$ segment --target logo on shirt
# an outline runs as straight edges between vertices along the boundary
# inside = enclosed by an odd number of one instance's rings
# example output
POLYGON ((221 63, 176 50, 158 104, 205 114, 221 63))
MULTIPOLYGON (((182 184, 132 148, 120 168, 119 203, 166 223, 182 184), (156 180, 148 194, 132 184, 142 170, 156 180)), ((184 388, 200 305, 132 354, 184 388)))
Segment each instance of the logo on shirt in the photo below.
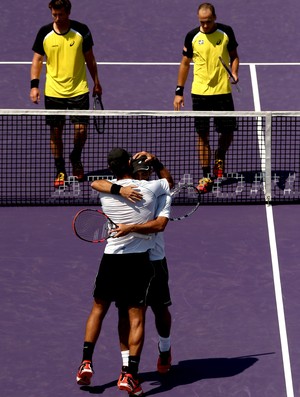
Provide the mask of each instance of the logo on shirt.
POLYGON ((70 46, 73 46, 75 43, 74 39, 71 44, 70 42, 70 46))
POLYGON ((199 45, 203 45, 204 44, 204 40, 199 40, 198 43, 199 45))
POLYGON ((220 45, 222 41, 221 39, 217 41, 216 44, 216 45, 220 45))

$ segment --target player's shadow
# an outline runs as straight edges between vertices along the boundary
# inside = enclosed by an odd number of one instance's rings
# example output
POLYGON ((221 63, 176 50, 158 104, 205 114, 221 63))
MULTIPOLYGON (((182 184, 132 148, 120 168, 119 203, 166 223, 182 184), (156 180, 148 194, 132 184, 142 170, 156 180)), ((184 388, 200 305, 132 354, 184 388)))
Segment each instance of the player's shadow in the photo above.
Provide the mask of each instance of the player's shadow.
POLYGON ((155 385, 156 387, 146 392, 144 396, 148 396, 171 390, 179 386, 191 384, 204 379, 231 377, 239 374, 256 363, 259 358, 252 356, 247 356, 245 357, 223 358, 197 359, 179 361, 177 365, 172 366, 170 373, 165 376, 158 376, 157 372, 142 373, 141 376, 144 382, 150 382, 151 385, 155 385))
MULTIPOLYGON (((204 379, 231 377, 241 373, 253 365, 258 361, 257 355, 228 358, 193 359, 189 360, 179 361, 177 365, 172 365, 172 369, 167 375, 161 376, 155 371, 149 372, 144 372, 140 373, 140 378, 143 383, 147 382, 151 386, 155 386, 150 390, 146 391, 143 395, 148 396, 171 390, 179 386, 191 384, 204 379)), ((117 380, 98 386, 85 386, 81 387, 81 390, 87 391, 92 394, 102 394, 106 388, 116 387, 117 380)), ((264 353, 267 354, 274 354, 272 353, 264 353)))

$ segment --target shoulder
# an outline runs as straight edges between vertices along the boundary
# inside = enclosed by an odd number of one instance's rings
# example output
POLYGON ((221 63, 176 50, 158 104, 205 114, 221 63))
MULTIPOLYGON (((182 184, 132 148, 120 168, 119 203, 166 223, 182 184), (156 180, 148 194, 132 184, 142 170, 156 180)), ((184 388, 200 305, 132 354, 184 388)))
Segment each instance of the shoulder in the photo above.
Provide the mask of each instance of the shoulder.
POLYGON ((229 50, 234 50, 238 45, 237 41, 236 40, 234 32, 231 26, 223 24, 217 23, 217 28, 218 30, 223 32, 228 36, 229 40, 229 46, 228 44, 229 50))
POLYGON ((225 32, 228 36, 229 34, 229 36, 233 34, 233 30, 231 26, 219 23, 215 24, 217 25, 217 30, 218 30, 225 32))
POLYGON ((199 26, 195 28, 194 28, 187 33, 186 36, 186 40, 191 41, 192 41, 195 36, 200 32, 200 30, 199 26))
POLYGON ((40 37, 44 37, 53 30, 53 24, 51 23, 48 24, 43 26, 39 29, 37 36, 40 37))
POLYGON ((75 20, 71 20, 70 22, 71 22, 70 28, 78 32, 83 35, 87 35, 85 34, 90 33, 90 31, 87 25, 82 23, 75 20))

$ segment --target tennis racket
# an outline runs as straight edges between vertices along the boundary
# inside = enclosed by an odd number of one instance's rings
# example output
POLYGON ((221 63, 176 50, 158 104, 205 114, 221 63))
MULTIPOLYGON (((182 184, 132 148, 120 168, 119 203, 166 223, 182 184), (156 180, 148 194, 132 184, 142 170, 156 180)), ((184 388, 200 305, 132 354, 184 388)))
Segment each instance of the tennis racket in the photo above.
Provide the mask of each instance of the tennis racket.
POLYGON ((190 216, 197 210, 200 205, 200 200, 201 198, 199 190, 191 184, 179 184, 179 186, 174 189, 171 193, 172 202, 171 204, 170 221, 179 221, 184 219, 190 216))
MULTIPOLYGON (((99 134, 103 134, 104 133, 105 125, 105 117, 103 116, 94 116, 93 119, 93 123, 96 130, 99 134)), ((104 110, 104 107, 102 101, 101 95, 96 95, 94 99, 93 108, 95 110, 104 110)))
POLYGON ((113 233, 111 233, 117 226, 105 213, 100 210, 94 209, 83 209, 78 212, 75 216, 72 223, 73 229, 77 237, 85 241, 95 243, 100 243, 105 242, 108 238, 113 236, 113 233))
POLYGON ((240 88, 230 69, 226 64, 222 57, 220 56, 219 55, 219 59, 221 63, 234 83, 235 83, 235 86, 238 92, 240 92, 240 88))

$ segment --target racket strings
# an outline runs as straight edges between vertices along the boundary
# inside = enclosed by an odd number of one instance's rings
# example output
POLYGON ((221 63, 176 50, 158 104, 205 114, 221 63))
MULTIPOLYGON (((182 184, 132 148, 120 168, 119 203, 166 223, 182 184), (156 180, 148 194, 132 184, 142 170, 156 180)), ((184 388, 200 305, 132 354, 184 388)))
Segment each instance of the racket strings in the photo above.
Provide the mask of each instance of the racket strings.
POLYGON ((83 239, 89 241, 98 241, 106 239, 110 236, 110 232, 112 228, 112 226, 105 216, 100 213, 96 211, 86 211, 83 215, 83 213, 77 217, 74 223, 74 228, 77 234, 83 239))

